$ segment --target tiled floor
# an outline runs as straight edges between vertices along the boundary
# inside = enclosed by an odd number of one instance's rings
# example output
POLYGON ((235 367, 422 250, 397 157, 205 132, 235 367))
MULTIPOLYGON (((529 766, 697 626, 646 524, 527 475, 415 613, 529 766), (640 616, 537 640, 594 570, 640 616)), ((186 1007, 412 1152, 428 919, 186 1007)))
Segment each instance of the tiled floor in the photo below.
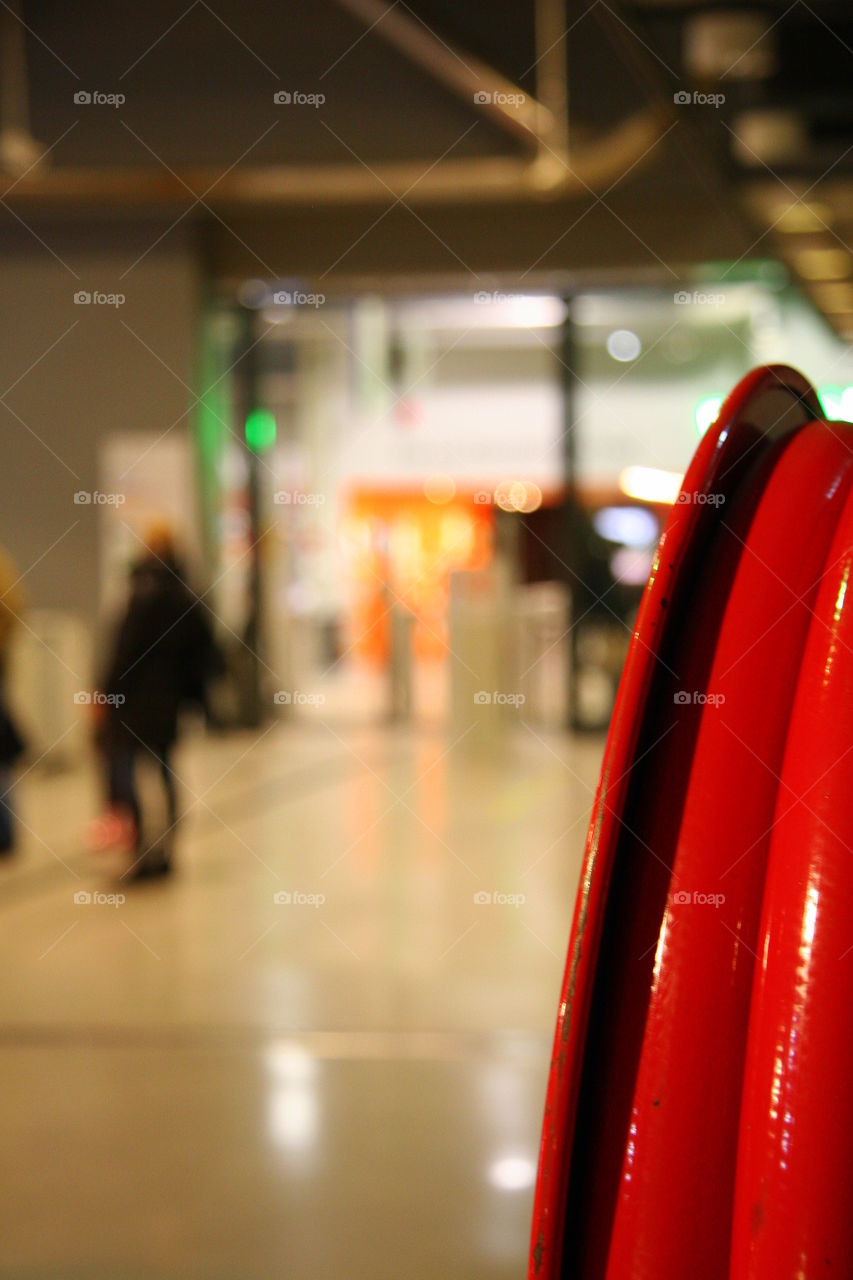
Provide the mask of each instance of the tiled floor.
POLYGON ((603 744, 520 728, 493 754, 438 729, 346 728, 318 721, 189 742, 176 759, 188 811, 181 835, 179 872, 171 883, 124 888, 99 877, 81 847, 81 828, 96 806, 92 768, 48 777, 36 769, 19 784, 22 847, 14 864, 0 867, 0 1123, 3 1128, 0 1275, 32 1278, 160 1277, 496 1280, 524 1275, 534 1169, 552 1026, 587 817, 603 744), (74 902, 80 892, 126 893, 125 902, 74 902), (476 903, 476 893, 523 896, 524 901, 476 903))

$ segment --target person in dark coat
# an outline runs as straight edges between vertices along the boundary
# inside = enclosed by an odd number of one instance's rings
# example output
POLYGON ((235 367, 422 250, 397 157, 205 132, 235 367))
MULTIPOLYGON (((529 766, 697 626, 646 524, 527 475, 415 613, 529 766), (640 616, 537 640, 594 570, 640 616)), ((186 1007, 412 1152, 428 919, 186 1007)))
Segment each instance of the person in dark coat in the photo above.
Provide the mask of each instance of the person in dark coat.
POLYGON ((20 576, 5 551, 0 546, 0 857, 13 853, 15 843, 15 827, 10 796, 13 785, 13 766, 24 749, 24 743, 7 702, 6 692, 7 670, 10 638, 19 620, 19 615, 23 607, 23 597, 19 586, 20 576))
POLYGON ((207 678, 214 673, 216 649, 206 610, 187 586, 170 532, 160 528, 146 538, 147 554, 132 568, 130 598, 118 627, 102 687, 101 738, 107 764, 109 804, 130 820, 136 856, 129 875, 138 876, 162 874, 171 870, 171 836, 179 815, 171 755, 178 735, 180 710, 188 703, 204 704, 207 678), (155 763, 162 779, 169 825, 150 847, 136 783, 137 764, 143 756, 155 763))

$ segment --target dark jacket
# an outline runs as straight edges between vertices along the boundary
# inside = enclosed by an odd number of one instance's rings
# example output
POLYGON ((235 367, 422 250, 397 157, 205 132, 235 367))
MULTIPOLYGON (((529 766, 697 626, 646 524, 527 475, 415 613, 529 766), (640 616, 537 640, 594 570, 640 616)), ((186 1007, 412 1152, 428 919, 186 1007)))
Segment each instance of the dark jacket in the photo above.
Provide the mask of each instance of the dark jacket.
POLYGON ((203 704, 207 679, 214 671, 217 656, 206 607, 197 601, 176 570, 155 561, 146 561, 134 569, 130 600, 118 628, 103 688, 108 697, 107 739, 141 742, 155 750, 170 745, 177 736, 178 713, 182 704, 195 701, 203 704))

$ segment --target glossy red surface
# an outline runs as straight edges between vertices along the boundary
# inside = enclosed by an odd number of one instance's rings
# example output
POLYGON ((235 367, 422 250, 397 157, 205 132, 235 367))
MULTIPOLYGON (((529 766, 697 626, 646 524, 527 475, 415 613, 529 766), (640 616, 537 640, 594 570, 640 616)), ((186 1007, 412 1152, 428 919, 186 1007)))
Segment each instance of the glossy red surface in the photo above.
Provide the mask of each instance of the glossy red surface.
MULTIPOLYGON (((757 504, 725 603, 708 674, 697 695, 709 701, 677 706, 679 717, 699 719, 689 777, 680 813, 671 881, 659 936, 606 1272, 607 1280, 683 1280, 686 1241, 674 1222, 688 1227, 692 1277, 714 1280, 727 1274, 740 1096, 764 876, 790 708, 817 588, 838 518, 853 481, 853 455, 846 440, 823 422, 804 427, 779 456, 757 504), (808 539, 790 513, 793 493, 812 494, 808 539)), ((739 538, 723 511, 723 531, 739 538)), ((672 737, 680 739, 686 726, 676 725, 672 737)))
POLYGON ((796 371, 776 367, 753 371, 726 400, 715 425, 702 440, 683 484, 688 499, 672 508, 643 601, 617 699, 592 818, 567 958, 548 1084, 530 1250, 529 1276, 602 1276, 605 1271, 653 976, 654 953, 670 887, 670 875, 699 717, 679 717, 674 689, 704 690, 721 620, 758 500, 786 444, 805 423, 822 415, 814 392, 796 371), (738 537, 722 530, 721 511, 738 537), (719 494, 719 505, 700 499, 719 494))
POLYGON ((853 1119, 853 931, 853 602, 853 498, 847 499, 812 616, 782 767, 767 872, 752 1003, 740 1125, 731 1270, 733 1280, 761 1277, 853 1276, 853 1182, 849 1170, 853 1119))

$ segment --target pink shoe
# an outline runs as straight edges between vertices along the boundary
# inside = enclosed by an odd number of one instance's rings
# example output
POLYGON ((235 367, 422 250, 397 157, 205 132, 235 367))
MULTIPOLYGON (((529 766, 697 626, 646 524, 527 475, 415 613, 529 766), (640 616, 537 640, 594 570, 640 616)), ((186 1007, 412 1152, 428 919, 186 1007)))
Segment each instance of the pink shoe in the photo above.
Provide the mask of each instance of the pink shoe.
POLYGON ((100 817, 91 822, 87 828, 87 844, 92 852, 101 853, 120 851, 127 854, 135 848, 137 837, 136 824, 130 816, 115 809, 109 809, 100 817))

